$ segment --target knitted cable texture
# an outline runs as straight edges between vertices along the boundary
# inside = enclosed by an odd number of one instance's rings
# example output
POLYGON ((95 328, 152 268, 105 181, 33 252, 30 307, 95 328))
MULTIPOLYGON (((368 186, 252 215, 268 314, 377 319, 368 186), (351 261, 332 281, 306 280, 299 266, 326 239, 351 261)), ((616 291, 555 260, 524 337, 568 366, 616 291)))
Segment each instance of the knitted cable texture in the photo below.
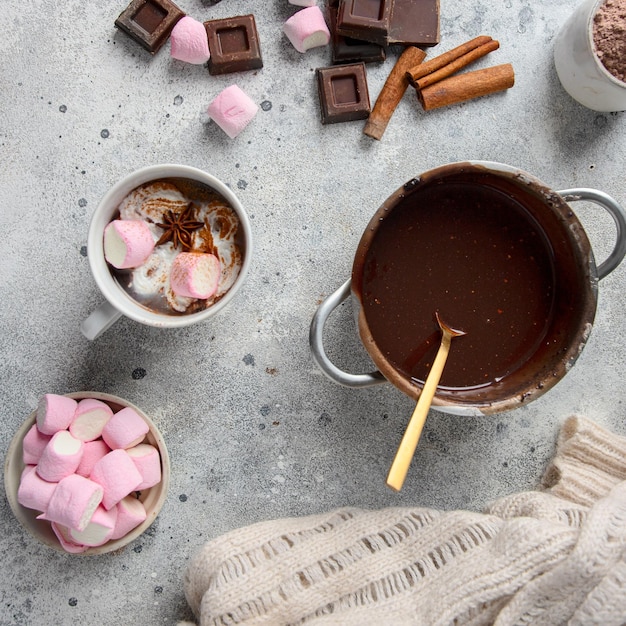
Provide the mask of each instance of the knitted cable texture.
POLYGON ((616 626, 626 625, 626 440, 576 415, 565 420, 559 436, 556 454, 542 481, 542 490, 509 495, 491 504, 482 514, 465 511, 444 512, 423 508, 391 508, 375 511, 345 508, 318 515, 267 521, 235 530, 206 543, 189 563, 183 579, 186 598, 201 626, 261 625, 338 626, 396 625, 469 626, 554 626, 562 624, 616 626))

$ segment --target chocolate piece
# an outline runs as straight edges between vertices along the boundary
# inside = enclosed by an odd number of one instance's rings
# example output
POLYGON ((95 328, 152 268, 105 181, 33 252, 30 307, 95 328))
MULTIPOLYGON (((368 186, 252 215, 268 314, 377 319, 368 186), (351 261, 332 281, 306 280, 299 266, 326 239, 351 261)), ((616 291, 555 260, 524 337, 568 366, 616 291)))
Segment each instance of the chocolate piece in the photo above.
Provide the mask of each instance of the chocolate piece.
POLYGON ((324 68, 318 68, 316 72, 318 83, 322 123, 326 124, 365 119, 369 116, 370 108, 369 94, 366 77, 365 63, 360 63, 324 68))
POLYGON ((386 57, 385 49, 381 46, 370 42, 359 40, 339 34, 336 29, 337 17, 337 6, 329 5, 328 9, 331 35, 331 59, 333 64, 337 64, 361 61, 365 63, 372 62, 383 62, 386 57))
POLYGON ((173 28, 180 19, 185 16, 184 12, 170 0, 133 0, 119 16, 114 25, 124 32, 148 51, 154 54, 162 47, 169 37, 173 28))
POLYGON ((204 22, 208 38, 210 57, 208 64, 209 73, 216 75, 262 68, 263 64, 261 55, 259 39, 254 16, 250 14, 231 18, 211 20, 204 22))
POLYGON ((389 32, 392 3, 392 0, 341 0, 338 9, 336 30, 341 35, 371 42, 386 46, 389 32))
POLYGON ((440 38, 439 19, 439 0, 340 0, 339 4, 336 29, 339 34, 385 46, 392 44, 398 44, 420 46, 431 46, 437 44, 440 38))
POLYGON ((438 44, 440 40, 439 0, 393 0, 392 10, 389 33, 387 39, 387 44, 397 44, 423 46, 432 46, 438 44))

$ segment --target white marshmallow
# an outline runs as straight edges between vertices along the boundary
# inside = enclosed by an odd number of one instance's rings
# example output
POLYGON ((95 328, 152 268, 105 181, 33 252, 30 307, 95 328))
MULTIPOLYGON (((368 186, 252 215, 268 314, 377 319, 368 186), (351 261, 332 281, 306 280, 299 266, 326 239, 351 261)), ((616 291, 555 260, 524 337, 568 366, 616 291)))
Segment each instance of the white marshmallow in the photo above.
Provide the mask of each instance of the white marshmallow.
POLYGON ((102 439, 95 439, 97 440, 85 442, 81 460, 76 470, 76 473, 85 477, 89 477, 96 463, 112 450, 108 446, 102 439))
POLYGON ((37 474, 35 466, 27 466, 22 474, 17 494, 17 500, 22 506, 42 512, 46 510, 58 483, 45 481, 37 474))
POLYGON ((147 513, 142 501, 130 495, 121 500, 117 505, 117 517, 115 529, 111 536, 111 540, 119 539, 144 522, 147 517, 147 513))
POLYGON ((53 394, 46 394, 40 399, 37 410, 36 417, 37 426, 40 432, 47 435, 53 435, 58 431, 67 429, 73 419, 77 405, 77 401, 72 398, 65 396, 53 394))
POLYGON ((37 472, 40 477, 50 482, 57 482, 75 472, 81 460, 84 446, 83 442, 72 436, 70 432, 65 429, 54 434, 44 449, 37 465, 37 472))
POLYGON ((102 486, 104 492, 102 502, 105 509, 109 510, 125 497, 135 490, 141 483, 143 479, 132 460, 126 451, 122 449, 115 449, 97 462, 91 474, 91 479, 102 486))
POLYGON ((230 138, 236 137, 250 122, 254 117, 258 111, 258 107, 247 94, 236 85, 231 85, 220 92, 212 102, 208 106, 207 113, 230 138))
POLYGON ((87 478, 74 474, 72 474, 60 480, 53 493, 47 508, 38 519, 43 519, 63 525, 71 529, 84 530, 103 498, 104 492, 102 486, 87 478))
POLYGON ((208 61, 210 57, 208 42, 208 35, 203 23, 197 21, 189 16, 185 16, 177 22, 172 31, 170 37, 172 58, 185 62, 193 64, 202 64, 208 61))
POLYGON ((170 284, 173 291, 180 296, 202 299, 209 299, 217 290, 221 270, 218 258, 211 254, 188 252, 182 252, 176 256, 172 265, 170 277, 170 284))
POLYGON ((126 269, 135 268, 143 264, 155 248, 155 242, 148 224, 142 220, 114 220, 108 224, 104 231, 104 251, 106 260, 117 269, 126 269))
POLYGON ((25 435, 22 443, 23 461, 25 465, 36 465, 38 462, 44 449, 50 440, 52 436, 45 435, 39 431, 36 424, 34 424, 25 435))
POLYGON ((159 452, 155 447, 149 444, 140 444, 127 450, 128 455, 129 455, 142 477, 142 482, 137 486, 136 490, 140 491, 151 487, 159 483, 161 479, 161 465, 159 452))
POLYGON ((70 540, 74 543, 91 547, 100 546, 107 542, 111 537, 115 528, 117 515, 117 511, 115 507, 107 511, 102 505, 98 506, 91 519, 84 530, 69 529, 68 533, 70 540))
POLYGON ((104 426, 113 414, 112 409, 105 403, 96 399, 86 398, 78 402, 74 418, 69 427, 70 433, 76 438, 84 442, 92 441, 101 436, 104 426))
POLYGON ((312 48, 327 45, 330 40, 330 32, 327 26, 321 9, 317 6, 311 6, 297 12, 286 21, 283 26, 283 30, 286 35, 297 51, 303 53, 312 48))
POLYGON ((74 543, 69 536, 69 529, 59 524, 53 522, 51 525, 52 529, 64 550, 69 553, 80 553, 85 552, 88 548, 87 546, 74 543))
POLYGON ((132 447, 142 442, 149 429, 148 425, 138 413, 130 407, 125 407, 113 415, 106 424, 103 429, 102 434, 103 439, 111 449, 124 449, 132 447))

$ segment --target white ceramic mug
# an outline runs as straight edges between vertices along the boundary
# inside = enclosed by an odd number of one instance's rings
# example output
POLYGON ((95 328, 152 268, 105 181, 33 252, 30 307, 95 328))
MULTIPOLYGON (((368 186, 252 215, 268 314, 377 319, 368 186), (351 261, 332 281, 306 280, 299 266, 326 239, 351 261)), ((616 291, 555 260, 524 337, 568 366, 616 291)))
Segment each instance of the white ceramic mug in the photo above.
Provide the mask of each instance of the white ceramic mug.
POLYGON ((89 339, 94 340, 123 315, 140 323, 161 328, 179 328, 203 321, 213 316, 228 305, 242 285, 249 269, 252 253, 252 239, 250 221, 241 203, 232 191, 223 183, 211 175, 201 170, 190 166, 173 164, 163 164, 145 167, 130 174, 118 182, 105 194, 95 211, 90 224, 87 244, 89 264, 94 278, 106 301, 88 316, 81 324, 81 332, 89 339), (195 313, 178 315, 168 315, 152 311, 138 303, 118 284, 111 272, 104 255, 103 235, 105 227, 115 216, 120 203, 132 190, 145 183, 165 178, 187 178, 208 186, 221 195, 237 214, 244 243, 242 267, 236 280, 227 293, 213 305, 195 313))
POLYGON ((555 67, 562 86, 579 103, 592 110, 604 112, 626 111, 626 84, 615 77, 606 69, 596 54, 593 36, 593 18, 605 0, 584 0, 565 23, 554 41, 554 57, 555 67))

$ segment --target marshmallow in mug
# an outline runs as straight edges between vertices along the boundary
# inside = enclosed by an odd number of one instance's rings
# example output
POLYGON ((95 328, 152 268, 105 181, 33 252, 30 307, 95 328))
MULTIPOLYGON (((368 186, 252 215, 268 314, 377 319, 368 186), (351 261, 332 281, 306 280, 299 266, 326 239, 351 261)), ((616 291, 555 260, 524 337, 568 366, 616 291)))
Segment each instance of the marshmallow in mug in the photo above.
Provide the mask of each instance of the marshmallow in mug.
POLYGON ((217 289, 221 270, 219 260, 213 254, 199 253, 190 253, 182 252, 174 259, 170 277, 170 283, 173 291, 180 296, 194 298, 207 299, 213 295, 217 289))
POLYGON ((112 220, 104 230, 104 250, 107 261, 117 269, 130 269, 138 267, 144 263, 153 252, 155 244, 148 224, 140 220, 112 220))

